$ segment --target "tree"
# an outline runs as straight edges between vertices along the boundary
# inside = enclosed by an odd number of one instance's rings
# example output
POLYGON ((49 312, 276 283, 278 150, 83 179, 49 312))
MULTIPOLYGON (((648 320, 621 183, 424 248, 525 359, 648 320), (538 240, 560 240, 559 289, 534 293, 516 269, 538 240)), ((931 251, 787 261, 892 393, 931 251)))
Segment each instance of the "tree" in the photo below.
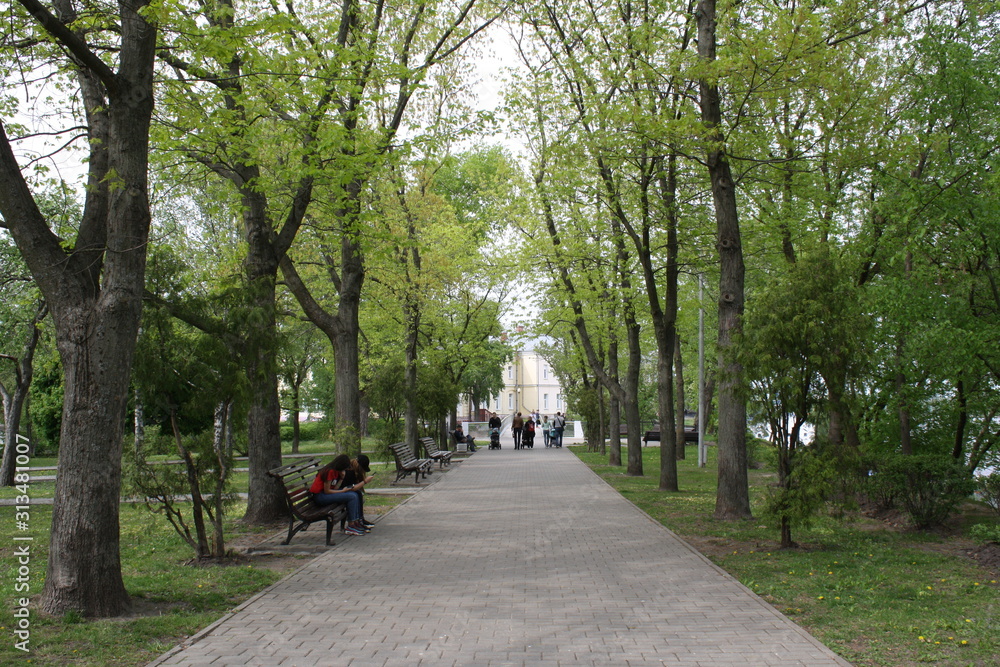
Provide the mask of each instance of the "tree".
POLYGON ((31 41, 51 40, 65 71, 74 73, 86 119, 89 153, 86 202, 74 239, 58 238, 43 215, 15 153, 5 124, 0 124, 0 213, 50 309, 66 380, 60 448, 60 473, 56 483, 47 575, 40 608, 51 615, 73 610, 88 616, 114 616, 128 608, 128 597, 120 573, 118 522, 123 426, 131 364, 138 330, 150 218, 147 187, 148 133, 153 104, 153 55, 157 29, 146 17, 146 0, 121 0, 115 14, 96 13, 94 21, 76 23, 80 16, 68 0, 56 0, 53 13, 36 0, 19 1, 27 14, 11 13, 15 35, 28 34, 31 27, 40 28, 31 41), (114 68, 101 55, 114 54, 114 68))
POLYGON ((9 362, 14 374, 0 374, 0 395, 2 399, 4 428, 4 444, 0 474, 0 486, 13 486, 15 477, 15 457, 18 443, 22 441, 20 428, 23 411, 33 379, 35 352, 42 338, 41 324, 48 312, 45 304, 39 298, 23 265, 17 261, 12 247, 5 244, 0 250, 0 321, 12 338, 0 348, 0 362, 9 362))

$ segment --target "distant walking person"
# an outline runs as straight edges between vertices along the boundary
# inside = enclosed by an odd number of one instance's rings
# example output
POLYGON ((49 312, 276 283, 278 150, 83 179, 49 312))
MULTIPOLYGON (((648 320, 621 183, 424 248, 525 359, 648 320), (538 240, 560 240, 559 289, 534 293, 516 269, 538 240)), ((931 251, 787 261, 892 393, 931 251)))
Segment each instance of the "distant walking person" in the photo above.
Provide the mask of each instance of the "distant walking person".
POLYGON ((545 447, 551 447, 551 434, 552 424, 549 420, 547 415, 542 417, 542 420, 539 426, 542 430, 544 442, 545 447))
POLYGON ((554 447, 562 448, 562 439, 566 420, 564 416, 562 416, 561 412, 557 412, 552 422, 553 432, 552 443, 554 447))
POLYGON ((521 444, 522 430, 524 425, 524 421, 520 412, 517 412, 511 422, 511 431, 514 441, 514 450, 521 449, 521 444))

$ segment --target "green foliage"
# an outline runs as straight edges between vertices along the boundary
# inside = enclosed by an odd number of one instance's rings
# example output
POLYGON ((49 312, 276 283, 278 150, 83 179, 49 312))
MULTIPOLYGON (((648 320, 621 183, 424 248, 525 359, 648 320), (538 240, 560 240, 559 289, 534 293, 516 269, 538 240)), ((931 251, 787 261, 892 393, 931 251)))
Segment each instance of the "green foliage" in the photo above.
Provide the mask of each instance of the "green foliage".
POLYGON ((62 366, 58 355, 53 351, 36 359, 34 379, 29 394, 30 410, 37 455, 55 455, 58 451, 62 417, 63 396, 64 392, 62 366))
POLYGON ((976 489, 976 484, 967 469, 949 458, 935 455, 905 455, 897 454, 885 458, 873 472, 868 482, 872 495, 883 498, 891 498, 897 507, 907 513, 916 528, 925 529, 942 524, 976 489))
POLYGON ((977 489, 982 500, 998 515, 1000 515, 1000 472, 994 472, 989 475, 980 476, 976 478, 977 489))
POLYGON ((163 515, 177 533, 194 551, 197 557, 224 555, 224 545, 216 543, 209 547, 207 534, 201 522, 204 514, 221 530, 223 518, 217 509, 232 506, 238 498, 231 491, 232 455, 216 448, 210 432, 182 437, 181 451, 174 450, 173 455, 182 454, 183 461, 150 461, 145 451, 127 448, 123 457, 123 493, 128 496, 142 498, 150 512, 163 515), (222 493, 222 502, 218 505, 212 496, 222 493))
POLYGON ((995 543, 1000 544, 1000 524, 994 523, 977 523, 970 528, 968 532, 970 537, 977 542, 982 544, 991 543, 995 543))
POLYGON ((369 426, 370 434, 375 438, 377 446, 387 455, 389 451, 387 445, 404 440, 404 423, 401 419, 377 418, 369 421, 369 426))
MULTIPOLYGON (((301 441, 316 441, 328 438, 331 433, 329 424, 324 421, 313 421, 309 422, 301 422, 299 426, 299 436, 301 441)), ((282 424, 280 432, 281 441, 290 441, 293 436, 293 427, 288 424, 282 424)))
POLYGON ((761 516, 778 522, 787 521, 790 527, 809 527, 831 497, 838 466, 831 457, 812 448, 799 448, 791 457, 790 472, 784 484, 777 484, 768 488, 761 510, 761 516))

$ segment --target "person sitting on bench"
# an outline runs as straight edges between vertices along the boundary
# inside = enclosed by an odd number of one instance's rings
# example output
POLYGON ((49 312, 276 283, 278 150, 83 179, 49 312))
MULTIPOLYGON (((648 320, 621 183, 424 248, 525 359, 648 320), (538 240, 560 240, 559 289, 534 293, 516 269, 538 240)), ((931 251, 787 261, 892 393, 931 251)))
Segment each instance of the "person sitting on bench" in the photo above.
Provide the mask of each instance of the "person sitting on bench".
POLYGON ((476 447, 474 443, 474 438, 471 436, 465 436, 461 423, 458 423, 452 435, 455 439, 456 443, 463 443, 467 444, 469 452, 476 452, 476 447))
POLYGON ((348 525, 343 533, 350 535, 364 535, 367 531, 360 520, 360 499, 357 491, 361 490, 358 484, 343 488, 338 488, 345 475, 345 471, 351 466, 351 459, 345 454, 340 454, 320 470, 309 489, 317 506, 324 506, 332 504, 345 504, 347 508, 348 525))

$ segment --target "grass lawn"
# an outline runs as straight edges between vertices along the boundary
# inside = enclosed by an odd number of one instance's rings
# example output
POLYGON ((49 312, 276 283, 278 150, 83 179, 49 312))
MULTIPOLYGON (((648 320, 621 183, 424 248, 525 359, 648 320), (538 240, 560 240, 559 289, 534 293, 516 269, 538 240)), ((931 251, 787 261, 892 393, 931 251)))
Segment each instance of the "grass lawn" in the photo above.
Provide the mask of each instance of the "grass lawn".
MULTIPOLYGON (((680 493, 659 492, 659 447, 643 449, 644 477, 626 477, 623 467, 607 466, 607 456, 588 452, 582 447, 571 448, 585 463, 633 503, 681 537, 843 657, 856 665, 906 666, 924 664, 943 666, 996 666, 1000 652, 1000 573, 982 568, 964 554, 976 545, 963 537, 960 522, 955 530, 932 534, 913 532, 859 515, 820 518, 810 529, 799 529, 792 534, 801 547, 791 550, 778 550, 778 528, 759 520, 723 523, 712 518, 715 501, 715 450, 711 447, 707 468, 698 469, 696 446, 687 447, 686 459, 678 462, 680 493)), ((750 472, 752 503, 756 504, 774 474, 764 469, 750 472)))
MULTIPOLYGON (((191 563, 193 553, 161 515, 151 513, 142 505, 121 505, 121 557, 124 582, 133 602, 132 616, 105 620, 85 620, 72 613, 60 618, 46 618, 34 607, 30 607, 30 654, 16 650, 14 611, 18 598, 30 595, 35 604, 43 587, 47 563, 51 506, 31 505, 27 531, 18 529, 14 506, 0 507, 0 634, 0 665, 75 665, 120 667, 143 665, 307 561, 309 557, 260 555, 235 557, 221 564, 201 565, 191 563), (19 581, 17 547, 30 544, 29 573, 19 581), (15 541, 15 537, 32 536, 32 542, 15 541), (16 590, 27 583, 29 591, 16 590)), ((251 529, 237 519, 227 521, 226 544, 251 543, 285 530, 288 523, 251 529)), ((366 508, 382 514, 405 497, 371 494, 366 497, 366 508)), ((51 497, 54 486, 50 481, 30 484, 31 498, 51 497)), ((376 485, 388 484, 394 465, 372 465, 378 473, 376 485)), ((236 489, 246 491, 246 473, 235 476, 236 489)), ((245 512, 245 504, 231 508, 229 516, 240 517, 245 512)), ((331 452, 329 442, 314 446, 316 452, 331 452)), ((14 498, 17 489, 4 489, 0 497, 14 498)), ((33 459, 32 465, 50 465, 33 459)))

